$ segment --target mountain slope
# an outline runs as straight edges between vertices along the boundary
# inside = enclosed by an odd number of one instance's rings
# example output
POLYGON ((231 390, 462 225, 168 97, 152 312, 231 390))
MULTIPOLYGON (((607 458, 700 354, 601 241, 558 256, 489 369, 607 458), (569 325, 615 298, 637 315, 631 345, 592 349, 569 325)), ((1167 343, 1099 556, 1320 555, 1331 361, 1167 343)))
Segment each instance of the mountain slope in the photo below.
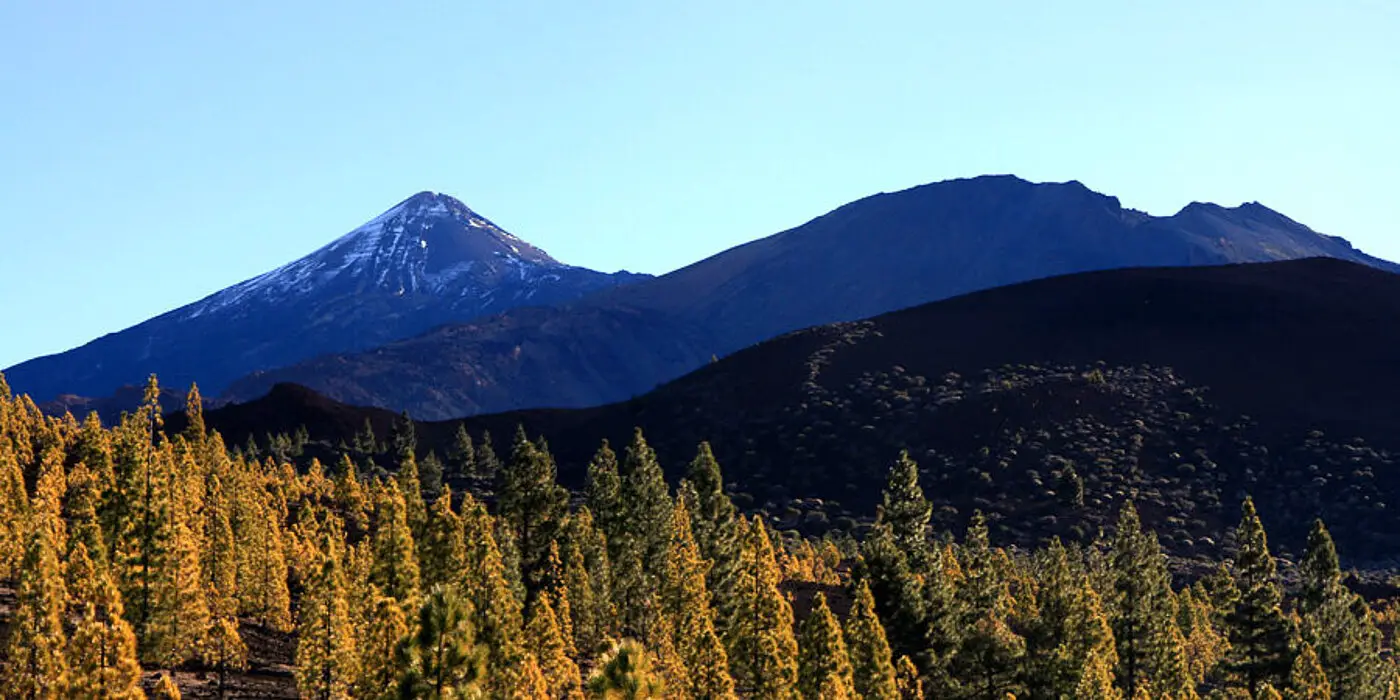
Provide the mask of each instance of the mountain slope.
MULTIPOLYGON (((1309 259, 1268 264, 1108 271, 1063 276, 985 291, 860 321, 802 330, 746 349, 633 400, 592 409, 524 411, 466 419, 471 434, 510 435, 517 423, 549 440, 564 481, 580 486, 585 465, 602 438, 625 445, 633 426, 642 426, 671 476, 679 475, 700 440, 710 440, 728 478, 758 503, 812 497, 839 501, 832 515, 870 515, 888 463, 904 448, 920 461, 940 527, 958 528, 975 509, 982 509, 1005 537, 1029 543, 1049 534, 1079 539, 1111 522, 1118 503, 1130 494, 1173 552, 1185 554, 1212 552, 1246 492, 1255 496, 1281 547, 1300 547, 1311 517, 1323 515, 1348 553, 1375 560, 1391 556, 1400 543, 1400 474, 1393 465, 1400 443, 1393 428, 1400 420, 1400 371, 1390 350, 1400 343, 1400 276, 1341 260, 1309 259), (1076 505, 1068 497, 1070 480, 1082 481, 1083 503, 1076 505)), ((284 385, 265 398, 208 412, 206 419, 239 445, 247 434, 290 432, 304 424, 330 445, 349 438, 369 416, 382 436, 393 416, 387 412, 332 404, 306 390, 284 385)), ((458 422, 420 423, 417 432, 425 449, 446 450, 458 422)))
POLYGON ((1154 217, 1122 207, 1115 198, 1092 192, 1080 183, 1034 184, 1009 176, 989 176, 933 184, 861 199, 796 228, 733 249, 647 282, 601 292, 562 309, 513 313, 467 327, 449 327, 365 353, 322 358, 245 378, 231 386, 227 398, 248 401, 280 382, 302 383, 343 401, 409 410, 418 417, 439 418, 538 406, 579 407, 626 399, 746 346, 797 328, 865 317, 969 292, 1058 274, 1137 266, 1183 266, 1327 256, 1393 269, 1393 265, 1358 252, 1342 239, 1321 235, 1256 203, 1231 209, 1194 203, 1172 217, 1154 217))
POLYGON ((106 395, 124 384, 140 383, 153 371, 169 386, 185 386, 197 380, 211 397, 234 379, 253 371, 286 365, 322 354, 364 350, 451 322, 460 322, 524 305, 567 302, 593 291, 643 278, 626 272, 611 275, 562 264, 446 195, 423 192, 407 199, 366 224, 301 259, 123 331, 105 336, 72 351, 31 360, 5 371, 14 388, 44 400, 59 394, 106 395))

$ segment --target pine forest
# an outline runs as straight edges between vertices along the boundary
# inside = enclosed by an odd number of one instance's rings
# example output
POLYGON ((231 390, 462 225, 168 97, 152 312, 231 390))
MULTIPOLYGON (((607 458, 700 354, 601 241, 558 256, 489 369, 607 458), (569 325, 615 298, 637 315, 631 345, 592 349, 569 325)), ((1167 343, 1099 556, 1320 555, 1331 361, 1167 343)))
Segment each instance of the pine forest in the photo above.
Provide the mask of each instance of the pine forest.
POLYGON ((771 518, 736 508, 709 445, 699 443, 680 483, 670 484, 640 429, 628 445, 599 444, 580 493, 561 487, 548 443, 521 430, 502 443, 463 433, 449 455, 420 452, 409 421, 382 440, 371 433, 332 463, 296 458, 304 435, 285 437, 278 458, 226 444, 203 424, 198 389, 190 389, 185 430, 167 434, 153 377, 143 407, 114 424, 50 417, 0 383, 0 689, 14 700, 202 697, 601 699, 1044 699, 1121 700, 1400 698, 1400 675, 1389 653, 1393 607, 1350 590, 1325 523, 1315 522, 1295 579, 1284 584, 1255 506, 1243 493, 1229 557, 1208 573, 1176 572, 1128 498, 1111 528, 1077 542, 1047 541, 1032 550, 993 541, 980 515, 962 532, 934 531, 917 464, 906 455, 889 455, 888 475, 873 524, 858 537, 843 533, 817 539, 774 529, 771 518))

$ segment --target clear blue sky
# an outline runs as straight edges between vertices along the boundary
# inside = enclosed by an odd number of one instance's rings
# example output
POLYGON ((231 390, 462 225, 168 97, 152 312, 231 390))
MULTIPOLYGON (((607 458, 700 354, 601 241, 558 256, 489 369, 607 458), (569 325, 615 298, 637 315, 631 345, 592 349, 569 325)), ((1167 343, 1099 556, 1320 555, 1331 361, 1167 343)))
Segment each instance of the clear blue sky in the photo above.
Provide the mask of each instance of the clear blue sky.
POLYGON ((1400 5, 1392 0, 1225 0, 1178 2, 854 2, 741 0, 601 2, 187 2, 11 0, 0 12, 0 368, 117 330, 303 255, 418 190, 446 191, 565 262, 661 273, 736 244, 790 227, 863 195, 954 177, 1007 172, 1038 180, 1077 180, 1155 214, 1170 214, 1191 200, 1258 201, 1381 256, 1400 258, 1394 210, 1400 181, 1400 5))

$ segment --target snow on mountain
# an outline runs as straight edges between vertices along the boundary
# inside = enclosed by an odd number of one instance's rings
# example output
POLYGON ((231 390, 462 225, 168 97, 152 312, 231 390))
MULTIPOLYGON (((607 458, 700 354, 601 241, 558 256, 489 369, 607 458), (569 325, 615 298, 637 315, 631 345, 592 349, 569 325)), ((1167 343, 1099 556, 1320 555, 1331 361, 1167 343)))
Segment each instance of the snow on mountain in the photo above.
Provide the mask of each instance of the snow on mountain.
POLYGON ((329 353, 362 350, 428 330, 441 324, 466 321, 522 305, 549 305, 569 302, 593 291, 645 278, 625 272, 609 274, 563 264, 447 195, 422 191, 306 256, 163 315, 62 354, 35 359, 5 371, 11 385, 42 400, 61 394, 104 396, 155 371, 167 385, 198 381, 206 395, 212 395, 234 378, 329 353))

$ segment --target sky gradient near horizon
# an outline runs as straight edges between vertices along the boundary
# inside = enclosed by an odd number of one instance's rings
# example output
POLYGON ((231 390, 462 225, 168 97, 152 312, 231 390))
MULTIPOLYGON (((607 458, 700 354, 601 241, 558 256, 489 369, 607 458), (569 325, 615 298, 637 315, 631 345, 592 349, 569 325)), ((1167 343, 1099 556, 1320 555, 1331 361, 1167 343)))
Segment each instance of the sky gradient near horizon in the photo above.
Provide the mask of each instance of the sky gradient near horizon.
POLYGON ((305 255, 421 189, 445 192, 566 263, 660 274, 734 245, 794 226, 859 197, 950 178, 1005 172, 1040 181, 1078 180, 1133 207, 1164 216, 1197 199, 1231 206, 1256 200, 1380 257, 1400 259, 1394 212, 1400 160, 1400 5, 1389 0, 1148 3, 1096 2, 804 2, 775 1, 534 3, 362 2, 118 3, 21 0, 0 7, 0 368, 74 347, 305 255))

